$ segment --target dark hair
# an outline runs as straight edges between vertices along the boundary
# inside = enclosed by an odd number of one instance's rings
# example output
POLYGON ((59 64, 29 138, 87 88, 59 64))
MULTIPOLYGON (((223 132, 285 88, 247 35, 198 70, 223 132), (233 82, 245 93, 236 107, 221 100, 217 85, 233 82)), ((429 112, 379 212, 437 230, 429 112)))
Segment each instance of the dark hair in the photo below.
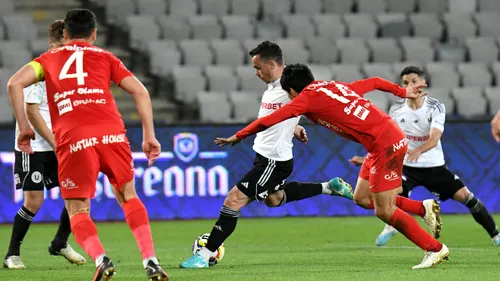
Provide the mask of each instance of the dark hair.
POLYGON ((273 42, 267 41, 265 41, 261 43, 256 47, 249 52, 249 55, 252 57, 258 55, 259 55, 262 60, 272 60, 281 65, 283 64, 283 53, 279 45, 273 42))
POLYGON ((408 66, 403 69, 400 74, 400 78, 401 78, 406 75, 413 74, 419 75, 418 76, 423 78, 424 76, 424 71, 418 67, 416 66, 408 66))
POLYGON ((55 42, 59 42, 63 39, 64 21, 62 20, 55 20, 49 27, 49 36, 51 40, 55 42))
POLYGON ((72 9, 67 12, 64 21, 64 28, 65 28, 69 38, 72 39, 89 38, 96 27, 97 23, 95 14, 91 11, 87 9, 72 9))
POLYGON ((296 92, 300 93, 304 88, 315 80, 313 75, 310 69, 306 65, 300 64, 292 64, 286 66, 283 71, 280 81, 282 87, 285 91, 289 93, 293 88, 296 92))

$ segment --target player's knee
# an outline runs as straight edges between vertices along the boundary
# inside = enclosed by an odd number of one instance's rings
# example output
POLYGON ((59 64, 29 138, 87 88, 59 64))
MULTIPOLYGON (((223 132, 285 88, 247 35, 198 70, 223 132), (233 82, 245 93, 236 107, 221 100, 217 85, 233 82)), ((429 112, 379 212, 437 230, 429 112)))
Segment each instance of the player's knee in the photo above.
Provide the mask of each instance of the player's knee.
POLYGON ((283 198, 283 194, 281 192, 277 192, 269 195, 264 201, 265 205, 269 207, 276 207, 280 206, 283 198))
POLYGON ((72 217, 80 213, 90 213, 90 199, 87 199, 84 198, 80 199, 66 199, 65 202, 66 208, 69 216, 72 217))
POLYGON ((453 199, 462 203, 465 204, 469 201, 474 197, 474 194, 469 191, 466 187, 464 187, 460 189, 453 195, 453 199))
POLYGON ((355 193, 353 199, 356 205, 360 206, 361 207, 366 209, 370 209, 371 205, 371 201, 369 197, 360 195, 355 193))
POLYGON ((41 206, 44 200, 44 198, 43 191, 27 191, 29 192, 24 192, 24 201, 23 205, 31 212, 33 213, 37 213, 41 206))

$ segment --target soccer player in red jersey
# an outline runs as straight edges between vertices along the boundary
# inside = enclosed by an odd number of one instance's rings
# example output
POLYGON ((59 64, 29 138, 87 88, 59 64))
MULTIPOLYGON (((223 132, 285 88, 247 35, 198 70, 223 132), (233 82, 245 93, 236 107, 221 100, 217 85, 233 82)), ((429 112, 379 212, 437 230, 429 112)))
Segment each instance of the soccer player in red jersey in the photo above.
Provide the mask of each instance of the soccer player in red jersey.
POLYGON ((365 161, 362 171, 369 171, 368 175, 360 174, 354 195, 354 200, 357 205, 369 209, 375 209, 375 214, 383 221, 393 226, 415 244, 426 252, 423 261, 412 269, 427 268, 440 263, 449 256, 449 249, 426 232, 408 212, 422 216, 435 236, 439 235, 440 226, 437 202, 431 206, 424 206, 421 201, 417 201, 398 196, 402 186, 402 175, 403 161, 407 148, 407 143, 405 135, 395 122, 386 114, 369 101, 361 97, 366 93, 376 89, 392 93, 398 97, 415 98, 422 96, 421 85, 404 89, 395 84, 380 78, 370 78, 350 83, 335 81, 315 81, 309 68, 301 63, 286 66, 280 81, 283 89, 288 92, 291 102, 273 113, 255 121, 229 138, 216 138, 215 143, 221 145, 234 144, 249 136, 287 119, 302 115, 346 138, 362 144, 369 152, 369 160, 365 161))
POLYGON ((76 9, 68 11, 64 20, 64 36, 70 42, 63 46, 50 50, 23 67, 9 79, 8 91, 20 131, 18 138, 18 145, 23 152, 31 153, 30 141, 34 136, 24 112, 24 103, 22 89, 38 81, 45 80, 46 84, 49 108, 56 142, 56 152, 59 163, 59 175, 61 190, 70 218, 71 228, 77 242, 95 262, 97 268, 92 281, 108 280, 115 274, 115 266, 107 256, 98 236, 96 226, 89 216, 90 208, 90 199, 95 196, 96 180, 100 171, 108 176, 117 200, 124 212, 126 221, 133 233, 143 257, 143 265, 150 280, 168 280, 168 277, 159 264, 155 254, 147 210, 135 192, 133 161, 130 146, 125 134, 125 126, 110 90, 110 81, 114 82, 134 97, 143 127, 143 149, 151 165, 159 156, 161 147, 155 137, 151 101, 148 92, 141 82, 111 53, 92 45, 96 38, 96 18, 93 12, 85 9, 76 9))

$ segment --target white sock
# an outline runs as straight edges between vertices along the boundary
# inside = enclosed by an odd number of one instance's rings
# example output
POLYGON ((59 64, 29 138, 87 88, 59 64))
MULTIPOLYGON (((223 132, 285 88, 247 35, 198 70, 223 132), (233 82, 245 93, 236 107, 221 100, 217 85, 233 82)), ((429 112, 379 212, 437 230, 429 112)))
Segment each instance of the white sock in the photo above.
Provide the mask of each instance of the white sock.
POLYGON ((324 182, 320 184, 322 184, 322 194, 326 194, 331 195, 332 193, 332 191, 328 188, 329 184, 328 182, 324 182))
POLYGON ((213 252, 209 250, 205 247, 203 247, 199 252, 199 254, 203 257, 206 262, 209 262, 210 257, 213 257, 214 256, 214 252, 213 252))
POLYGON ((143 264, 144 268, 146 268, 148 263, 150 262, 148 261, 154 261, 152 262, 158 265, 159 263, 156 257, 150 257, 148 258, 147 258, 143 260, 143 264))
POLYGON ((95 262, 96 263, 96 267, 98 267, 103 261, 104 256, 105 258, 105 254, 103 254, 97 258, 95 262))

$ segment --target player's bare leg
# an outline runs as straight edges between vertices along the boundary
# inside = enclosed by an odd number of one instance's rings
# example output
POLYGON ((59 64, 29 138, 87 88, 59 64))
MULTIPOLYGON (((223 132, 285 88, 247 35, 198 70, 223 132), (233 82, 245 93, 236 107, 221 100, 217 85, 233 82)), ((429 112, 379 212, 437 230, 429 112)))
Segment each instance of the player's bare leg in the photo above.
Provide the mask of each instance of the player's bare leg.
POLYGON ((201 249, 198 253, 180 264, 180 268, 208 268, 208 263, 209 259, 228 237, 232 234, 236 227, 239 216, 240 210, 251 202, 253 200, 246 195, 235 185, 230 191, 227 196, 220 211, 220 215, 211 232, 206 246, 201 249))
POLYGON ((378 193, 373 193, 375 212, 376 216, 386 223, 391 225, 411 241, 425 251, 426 253, 423 260, 420 264, 413 267, 413 269, 419 269, 431 267, 442 262, 444 260, 449 258, 449 250, 445 245, 440 243, 422 228, 414 218, 396 206, 396 198, 398 195, 401 187, 398 189, 391 190, 378 193))
POLYGON ((471 214, 478 224, 479 223, 488 233, 493 241, 494 245, 500 246, 500 235, 496 224, 494 220, 483 203, 471 193, 465 185, 464 187, 460 189, 453 195, 453 199, 463 204, 469 208, 471 214))
POLYGON ((147 211, 144 205, 137 195, 133 180, 124 184, 120 190, 113 186, 113 192, 125 215, 126 221, 133 234, 141 252, 143 260, 143 266, 149 279, 153 281, 158 281, 169 280, 168 276, 159 264, 159 262, 155 254, 154 245, 147 211))
POLYGON ((115 268, 113 262, 106 256, 104 248, 98 237, 97 229, 89 214, 90 212, 90 198, 77 198, 67 199, 66 197, 65 201, 69 216, 72 230, 76 241, 92 259, 95 263, 97 268, 92 281, 110 280, 115 273, 115 268))

